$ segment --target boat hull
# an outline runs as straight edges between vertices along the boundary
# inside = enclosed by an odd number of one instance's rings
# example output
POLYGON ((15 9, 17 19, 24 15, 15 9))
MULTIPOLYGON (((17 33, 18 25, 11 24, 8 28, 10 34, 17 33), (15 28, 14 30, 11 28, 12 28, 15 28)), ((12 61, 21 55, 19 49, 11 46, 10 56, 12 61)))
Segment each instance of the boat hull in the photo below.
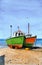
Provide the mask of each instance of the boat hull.
POLYGON ((22 48, 22 45, 17 45, 19 44, 15 45, 8 45, 8 47, 13 48, 18 48, 18 49, 22 48))
POLYGON ((29 37, 25 38, 25 36, 20 36, 16 37, 10 38, 6 40, 7 44, 10 48, 19 48, 26 47, 31 48, 34 44, 36 40, 36 36, 32 37, 29 37))
POLYGON ((36 36, 32 36, 34 37, 29 37, 25 38, 24 48, 25 47, 29 47, 29 48, 33 46, 36 40, 36 36))
POLYGON ((22 48, 24 41, 25 37, 23 36, 20 36, 16 37, 10 38, 6 40, 7 44, 10 48, 22 48))

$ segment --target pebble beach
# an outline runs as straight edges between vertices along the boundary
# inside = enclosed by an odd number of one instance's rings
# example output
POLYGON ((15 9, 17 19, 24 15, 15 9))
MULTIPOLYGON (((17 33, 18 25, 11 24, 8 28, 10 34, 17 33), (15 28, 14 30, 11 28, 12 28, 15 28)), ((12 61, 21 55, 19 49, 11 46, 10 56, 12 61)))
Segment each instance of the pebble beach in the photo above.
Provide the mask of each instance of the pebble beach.
POLYGON ((4 57, 5 61, 5 65, 42 65, 42 48, 40 49, 27 50, 29 49, 25 50, 27 49, 15 49, 7 48, 3 48, 1 49, 0 50, 0 56, 3 55, 5 55, 5 59, 4 57))

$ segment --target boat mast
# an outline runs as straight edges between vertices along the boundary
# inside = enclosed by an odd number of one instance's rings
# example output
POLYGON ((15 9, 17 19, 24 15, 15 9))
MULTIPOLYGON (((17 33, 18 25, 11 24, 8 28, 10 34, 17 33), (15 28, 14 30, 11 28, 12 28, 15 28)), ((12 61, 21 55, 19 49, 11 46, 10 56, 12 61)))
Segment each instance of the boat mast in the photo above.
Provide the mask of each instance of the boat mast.
POLYGON ((28 34, 30 34, 30 24, 28 22, 28 34))
POLYGON ((12 37, 12 25, 10 25, 10 37, 12 37))
POLYGON ((19 30, 19 25, 18 27, 18 32, 19 30))

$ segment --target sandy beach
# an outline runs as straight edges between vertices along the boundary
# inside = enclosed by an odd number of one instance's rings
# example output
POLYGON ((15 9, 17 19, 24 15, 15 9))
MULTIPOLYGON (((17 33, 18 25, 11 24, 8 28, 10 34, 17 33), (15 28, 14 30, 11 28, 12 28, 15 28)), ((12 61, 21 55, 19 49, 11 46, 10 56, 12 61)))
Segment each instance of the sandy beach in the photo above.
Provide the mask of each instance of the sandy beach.
POLYGON ((7 48, 3 48, 1 49, 0 50, 0 56, 3 55, 5 55, 5 59, 4 57, 5 61, 5 65, 42 65, 42 49, 31 50, 21 49, 13 49, 7 48))

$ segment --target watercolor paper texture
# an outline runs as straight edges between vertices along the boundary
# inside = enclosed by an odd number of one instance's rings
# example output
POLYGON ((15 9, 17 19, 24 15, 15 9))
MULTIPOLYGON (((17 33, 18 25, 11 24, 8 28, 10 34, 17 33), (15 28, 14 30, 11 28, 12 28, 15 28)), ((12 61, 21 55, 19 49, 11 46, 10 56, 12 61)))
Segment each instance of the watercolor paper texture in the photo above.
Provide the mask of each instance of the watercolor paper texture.
POLYGON ((42 65, 42 0, 0 0, 0 64, 3 65, 42 65))

